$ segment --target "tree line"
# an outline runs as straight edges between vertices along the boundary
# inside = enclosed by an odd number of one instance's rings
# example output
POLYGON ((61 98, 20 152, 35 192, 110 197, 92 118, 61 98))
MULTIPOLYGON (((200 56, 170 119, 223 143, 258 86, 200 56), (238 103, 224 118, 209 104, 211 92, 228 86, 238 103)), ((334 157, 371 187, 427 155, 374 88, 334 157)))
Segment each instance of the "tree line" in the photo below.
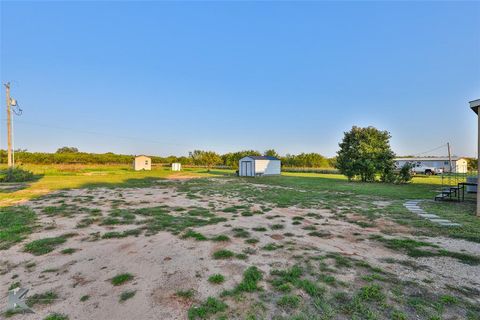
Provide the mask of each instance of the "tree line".
MULTIPOLYGON (((264 152, 253 150, 246 150, 221 154, 212 151, 198 150, 191 151, 188 156, 177 156, 173 155, 165 157, 155 156, 150 156, 153 164, 169 164, 177 162, 187 165, 211 167, 220 166, 237 169, 239 160, 246 156, 259 156, 264 155, 278 157, 282 162, 282 166, 296 168, 332 168, 335 163, 335 159, 326 157, 317 153, 301 153, 296 155, 288 154, 284 156, 280 156, 275 150, 271 149, 264 152)), ((74 147, 63 147, 58 149, 55 153, 39 152, 30 152, 26 150, 15 150, 15 161, 19 164, 131 164, 135 155, 130 155, 116 154, 111 152, 103 153, 94 153, 82 152, 74 147)), ((0 150, 0 163, 6 163, 7 158, 7 154, 6 150, 0 150)))

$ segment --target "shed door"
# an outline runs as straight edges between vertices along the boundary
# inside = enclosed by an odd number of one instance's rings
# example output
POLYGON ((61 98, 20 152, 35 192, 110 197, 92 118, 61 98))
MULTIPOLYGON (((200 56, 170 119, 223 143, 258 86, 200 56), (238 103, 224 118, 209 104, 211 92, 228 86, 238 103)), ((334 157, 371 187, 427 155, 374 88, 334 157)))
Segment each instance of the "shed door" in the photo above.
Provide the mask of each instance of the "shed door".
POLYGON ((252 162, 250 161, 243 161, 242 164, 242 172, 244 175, 245 176, 253 176, 253 169, 252 162))

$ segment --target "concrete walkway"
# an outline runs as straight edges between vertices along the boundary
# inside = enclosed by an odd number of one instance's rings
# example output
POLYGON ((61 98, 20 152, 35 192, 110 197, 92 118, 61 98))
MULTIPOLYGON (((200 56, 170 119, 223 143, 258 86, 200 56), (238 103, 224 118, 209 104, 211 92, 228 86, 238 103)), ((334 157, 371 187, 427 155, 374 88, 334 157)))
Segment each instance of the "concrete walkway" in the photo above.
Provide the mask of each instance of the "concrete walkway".
POLYGON ((443 219, 440 217, 434 214, 426 213, 423 209, 419 207, 419 203, 423 200, 411 200, 406 202, 405 201, 404 206, 411 212, 417 214, 417 215, 430 221, 430 222, 439 224, 441 226, 451 227, 452 226, 461 226, 461 224, 457 223, 455 223, 447 219, 443 219))

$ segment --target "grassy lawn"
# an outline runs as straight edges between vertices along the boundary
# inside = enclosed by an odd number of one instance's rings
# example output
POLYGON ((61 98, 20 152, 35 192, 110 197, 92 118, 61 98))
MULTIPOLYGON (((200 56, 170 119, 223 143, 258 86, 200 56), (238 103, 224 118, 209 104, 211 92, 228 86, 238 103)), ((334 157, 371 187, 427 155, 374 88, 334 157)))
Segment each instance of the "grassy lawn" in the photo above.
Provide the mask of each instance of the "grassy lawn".
POLYGON ((150 171, 133 171, 130 166, 120 165, 94 165, 90 166, 70 165, 26 165, 22 168, 33 171, 36 174, 42 176, 39 180, 29 184, 21 185, 19 190, 15 190, 11 192, 7 190, 0 190, 0 206, 6 206, 22 200, 27 200, 56 190, 77 188, 104 187, 113 187, 117 186, 126 187, 139 187, 151 185, 152 180, 171 178, 177 176, 193 176, 197 177, 208 176, 215 174, 214 172, 210 174, 204 169, 186 169, 181 172, 173 172, 168 168, 155 168, 150 171))

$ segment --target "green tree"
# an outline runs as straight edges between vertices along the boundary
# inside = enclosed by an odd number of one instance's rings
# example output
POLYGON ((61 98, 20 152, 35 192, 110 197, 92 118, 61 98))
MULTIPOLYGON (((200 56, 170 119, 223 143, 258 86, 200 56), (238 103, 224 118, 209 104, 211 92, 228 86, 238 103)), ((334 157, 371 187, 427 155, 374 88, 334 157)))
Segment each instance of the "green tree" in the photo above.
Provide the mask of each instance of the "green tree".
POLYGON ((189 155, 192 160, 192 163, 195 165, 206 166, 210 172, 210 168, 214 166, 222 163, 222 158, 216 153, 212 151, 193 150, 195 151, 190 152, 189 155))
POLYGON ((280 157, 278 153, 273 149, 269 149, 264 152, 264 156, 268 156, 273 157, 280 159, 280 157))
POLYGON ((249 156, 261 156, 260 152, 253 150, 243 150, 245 151, 241 151, 232 153, 227 153, 223 155, 222 156, 223 164, 230 167, 234 169, 238 169, 239 160, 244 157, 249 156))
POLYGON ((56 153, 77 153, 79 152, 78 148, 73 147, 69 147, 66 146, 62 147, 58 149, 57 149, 56 153))
POLYGON ((382 181, 391 182, 394 177, 393 173, 394 169, 394 154, 390 147, 389 141, 391 137, 389 131, 381 131, 371 126, 364 128, 354 126, 349 132, 345 132, 343 140, 339 144, 340 149, 337 153, 336 164, 336 168, 350 180, 357 178, 364 182, 376 180, 376 176, 379 175, 382 181))
POLYGON ((475 158, 467 158, 467 165, 468 171, 477 171, 478 169, 478 160, 475 158))

